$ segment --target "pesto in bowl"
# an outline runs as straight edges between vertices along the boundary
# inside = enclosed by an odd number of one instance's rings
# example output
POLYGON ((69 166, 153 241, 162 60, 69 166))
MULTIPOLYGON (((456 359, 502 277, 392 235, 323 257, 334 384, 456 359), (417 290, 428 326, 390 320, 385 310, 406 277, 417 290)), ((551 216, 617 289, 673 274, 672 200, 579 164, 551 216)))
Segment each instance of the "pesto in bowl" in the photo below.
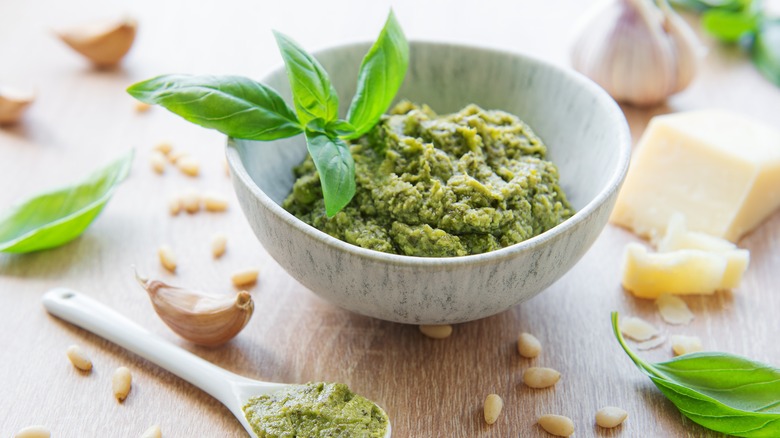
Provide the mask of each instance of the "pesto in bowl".
POLYGON ((297 180, 282 206, 304 222, 336 238, 354 245, 387 253, 412 256, 445 257, 479 254, 503 248, 543 233, 570 217, 574 212, 560 185, 557 166, 545 159, 548 150, 531 128, 517 117, 504 111, 487 111, 472 104, 453 114, 438 116, 426 105, 419 107, 405 100, 396 106, 369 133, 351 143, 351 151, 355 162, 356 194, 347 207, 329 219, 326 215, 319 175, 310 155, 294 169, 297 180))

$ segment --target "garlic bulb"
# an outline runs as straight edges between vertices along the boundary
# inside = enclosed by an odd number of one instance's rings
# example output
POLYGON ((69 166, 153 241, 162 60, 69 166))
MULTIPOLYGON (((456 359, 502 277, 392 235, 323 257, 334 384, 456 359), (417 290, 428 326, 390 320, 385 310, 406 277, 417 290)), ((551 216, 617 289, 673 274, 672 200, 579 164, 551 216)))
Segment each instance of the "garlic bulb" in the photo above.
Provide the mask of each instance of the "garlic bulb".
POLYGON ((32 93, 26 93, 6 88, 0 88, 0 125, 13 124, 19 121, 27 107, 34 101, 35 97, 32 93))
POLYGON ((607 0, 592 10, 591 14, 585 17, 576 33, 571 55, 573 67, 599 84, 616 100, 639 106, 655 105, 665 101, 667 97, 686 88, 695 76, 698 62, 703 52, 702 46, 690 27, 671 9, 666 0, 641 0, 607 0))
POLYGON ((254 309, 254 305, 250 293, 242 291, 235 295, 213 295, 171 286, 159 281, 146 279, 136 273, 136 277, 143 288, 147 291, 156 312, 167 326, 183 338, 194 343, 207 346, 217 346, 225 343, 237 335, 244 327, 250 319, 254 309))
POLYGON ((86 24, 57 33, 61 40, 90 60, 96 67, 110 67, 120 62, 132 46, 136 35, 137 22, 128 18, 86 24))

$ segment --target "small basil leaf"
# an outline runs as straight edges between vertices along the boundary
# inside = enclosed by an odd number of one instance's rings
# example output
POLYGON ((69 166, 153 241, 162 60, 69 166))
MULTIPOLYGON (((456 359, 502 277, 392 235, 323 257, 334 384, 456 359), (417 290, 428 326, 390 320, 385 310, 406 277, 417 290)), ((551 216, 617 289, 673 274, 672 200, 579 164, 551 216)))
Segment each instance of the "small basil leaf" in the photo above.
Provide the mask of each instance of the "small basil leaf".
POLYGON ((332 217, 350 202, 355 193, 355 175, 354 162, 348 145, 342 140, 336 137, 331 137, 322 133, 306 131, 306 137, 308 150, 313 160, 320 178, 327 216, 332 217))
POLYGON ((344 120, 339 119, 331 122, 325 127, 327 131, 336 135, 343 138, 348 136, 355 132, 355 127, 348 122, 344 120))
POLYGON ((306 126, 306 130, 312 132, 316 132, 320 133, 327 134, 327 130, 325 121, 321 118, 316 118, 309 121, 306 126))
POLYGON ((287 73, 293 94, 293 98, 296 110, 301 123, 305 126, 312 120, 316 118, 322 118, 326 123, 337 119, 339 103, 337 93, 330 81, 328 74, 315 58, 310 55, 290 38, 278 32, 274 32, 275 37, 286 66, 287 73))
POLYGON ((755 39, 752 50, 752 58, 755 65, 762 74, 776 85, 780 87, 780 20, 776 19, 774 20, 766 20, 763 24, 755 39))
POLYGON ((117 185, 124 180, 128 173, 133 159, 133 152, 131 151, 124 156, 72 186, 41 194, 30 199, 14 207, 0 218, 0 252, 24 253, 58 247, 78 237, 88 227, 101 211, 112 195, 117 185))
POLYGON ((214 129, 235 138, 266 141, 294 136, 302 132, 302 128, 294 113, 274 89, 244 77, 230 76, 163 75, 133 85, 127 89, 128 93, 140 101, 151 104, 158 104, 189 121, 204 127, 214 129))
POLYGON ((734 11, 743 10, 750 6, 753 0, 673 0, 669 1, 676 6, 678 6, 698 11, 713 10, 711 9, 734 11))
POLYGON ((771 437, 780 436, 780 370, 739 356, 714 352, 687 354, 666 362, 651 364, 644 361, 628 348, 619 330, 617 312, 612 312, 613 331, 620 345, 639 368, 649 376, 662 393, 687 417, 699 424, 715 431, 742 437, 771 437))
POLYGON ((348 112, 347 119, 355 128, 355 132, 346 138, 356 138, 364 134, 374 126, 382 115, 389 107, 403 82, 409 62, 409 46, 392 9, 378 38, 364 58, 360 68, 356 93, 352 101, 348 112))
POLYGON ((724 42, 731 43, 737 42, 745 36, 756 32, 758 25, 758 16, 754 14, 713 9, 705 12, 702 16, 702 25, 706 31, 718 39, 724 42))

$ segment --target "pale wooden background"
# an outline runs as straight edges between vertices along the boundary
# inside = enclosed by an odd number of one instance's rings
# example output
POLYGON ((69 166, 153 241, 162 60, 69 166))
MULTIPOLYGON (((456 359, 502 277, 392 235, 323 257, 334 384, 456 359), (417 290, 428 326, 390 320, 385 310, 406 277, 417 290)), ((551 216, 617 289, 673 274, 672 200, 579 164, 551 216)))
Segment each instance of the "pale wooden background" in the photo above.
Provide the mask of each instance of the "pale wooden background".
MULTIPOLYGON (((3 1, 0 5, 0 85, 36 88, 40 97, 19 127, 0 130, 0 210, 43 189, 73 181, 132 147, 138 152, 131 175, 87 233, 64 247, 36 254, 0 256, 0 436, 7 437, 28 424, 47 424, 57 437, 135 437, 152 424, 160 424, 166 437, 239 437, 245 434, 224 406, 166 372, 90 334, 47 315, 38 299, 49 288, 68 285, 117 309, 159 335, 224 368, 251 377, 281 382, 340 381, 381 404, 389 412, 396 437, 546 436, 534 420, 543 413, 561 413, 574 419, 578 436, 714 436, 683 418, 630 362, 611 335, 608 312, 615 309, 653 321, 667 332, 700 335, 706 347, 780 365, 778 273, 780 269, 780 212, 739 243, 751 250, 752 264, 739 291, 686 300, 697 316, 687 327, 664 326, 651 303, 631 298, 619 286, 619 262, 623 246, 635 237, 620 229, 608 226, 591 250, 571 272, 535 299, 499 315, 456 327, 453 337, 439 342, 421 336, 416 327, 384 322, 355 315, 329 305, 292 280, 258 245, 239 209, 222 166, 223 136, 191 125, 159 109, 137 115, 124 88, 132 82, 165 72, 238 74, 257 77, 281 62, 269 29, 280 29, 312 50, 346 42, 374 39, 391 3, 410 38, 451 41, 503 48, 566 64, 570 28, 589 3, 576 1, 376 2, 134 1, 3 1), (132 263, 153 276, 211 291, 230 291, 229 274, 240 267, 261 266, 261 281, 253 290, 257 313, 240 337, 221 349, 196 348, 178 339, 157 319, 144 293, 131 278, 132 263), (50 29, 123 13, 129 13, 141 21, 137 43, 119 71, 96 72, 50 34, 50 29), (166 197, 188 186, 217 190, 231 197, 230 212, 170 218, 166 211, 166 197), (202 176, 191 180, 170 167, 163 177, 153 173, 147 162, 152 145, 164 139, 202 159, 202 176), (554 389, 530 390, 520 382, 523 369, 532 365, 555 367, 564 376, 554 389), (136 379, 126 403, 116 404, 110 390, 110 373, 119 365, 130 366, 136 379), (605 405, 623 406, 631 414, 620 429, 605 431, 593 426, 594 411, 605 405), (80 375, 67 361, 63 351, 74 342, 90 352, 96 367, 91 375, 80 375), (523 330, 535 333, 546 347, 535 360, 520 359, 515 350, 516 335, 523 330), (505 410, 496 425, 486 426, 481 418, 482 399, 493 391, 505 398, 505 410), (156 263, 155 247, 169 242, 181 258, 177 276, 166 275, 156 263), (230 236, 227 255, 212 262, 207 241, 218 230, 230 236)), ((710 48, 703 72, 689 90, 657 109, 625 109, 635 140, 651 116, 671 111, 710 107, 729 108, 776 125, 780 120, 780 90, 761 78, 738 50, 719 47, 704 39, 710 48)), ((668 344, 642 355, 657 361, 672 357, 668 344)))

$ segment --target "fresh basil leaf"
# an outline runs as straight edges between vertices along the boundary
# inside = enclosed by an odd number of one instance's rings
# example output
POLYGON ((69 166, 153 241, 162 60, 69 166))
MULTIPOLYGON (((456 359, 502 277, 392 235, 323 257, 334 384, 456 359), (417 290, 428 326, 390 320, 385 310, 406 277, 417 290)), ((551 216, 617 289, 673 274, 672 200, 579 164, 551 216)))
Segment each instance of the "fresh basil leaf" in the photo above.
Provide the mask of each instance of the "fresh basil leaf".
POLYGON ((755 39, 752 50, 752 58, 755 65, 762 74, 776 85, 780 87, 780 20, 775 19, 773 20, 766 20, 763 24, 755 39))
POLYGON ((292 109, 288 106, 275 90, 253 80, 238 76, 221 76, 163 75, 133 85, 127 89, 128 93, 140 101, 151 104, 158 104, 189 121, 204 127, 214 129, 235 138, 266 141, 290 137, 301 133, 303 129, 292 109))
POLYGON ((400 26, 391 10, 384 26, 378 38, 364 58, 360 68, 356 93, 352 101, 346 119, 355 127, 355 131, 346 138, 356 138, 364 134, 375 126, 382 114, 386 112, 396 95, 404 80, 409 61, 409 46, 400 26))
POLYGON ((312 158, 320 178, 327 216, 332 217, 350 202, 355 193, 355 171, 353 158, 348 145, 341 139, 317 132, 306 131, 306 138, 308 151, 312 158))
POLYGON ((620 345, 638 367, 647 374, 659 389, 684 415, 700 425, 718 432, 744 437, 780 437, 780 369, 745 358, 724 353, 710 352, 687 354, 666 362, 650 364, 635 355, 626 344, 619 329, 617 312, 612 312, 613 331, 620 345))
POLYGON ((335 135, 343 138, 349 136, 355 132, 355 127, 347 121, 339 119, 340 120, 333 121, 329 123, 325 126, 326 131, 335 134, 335 135))
POLYGON ((133 159, 133 152, 131 151, 122 157, 72 186, 41 194, 30 199, 14 207, 0 218, 0 252, 23 253, 58 247, 78 237, 88 227, 101 211, 112 195, 117 185, 124 180, 128 173, 133 159))
POLYGON ((287 73, 292 90, 295 107, 302 125, 306 126, 312 119, 322 118, 326 123, 338 119, 339 102, 337 93, 330 81, 328 74, 315 58, 310 55, 291 39, 283 34, 275 31, 274 34, 279 48, 285 63, 287 73))
POLYGON ((724 42, 731 43, 737 42, 745 36, 756 32, 758 25, 758 15, 746 12, 736 12, 714 9, 702 13, 702 25, 706 31, 718 39, 724 42))

